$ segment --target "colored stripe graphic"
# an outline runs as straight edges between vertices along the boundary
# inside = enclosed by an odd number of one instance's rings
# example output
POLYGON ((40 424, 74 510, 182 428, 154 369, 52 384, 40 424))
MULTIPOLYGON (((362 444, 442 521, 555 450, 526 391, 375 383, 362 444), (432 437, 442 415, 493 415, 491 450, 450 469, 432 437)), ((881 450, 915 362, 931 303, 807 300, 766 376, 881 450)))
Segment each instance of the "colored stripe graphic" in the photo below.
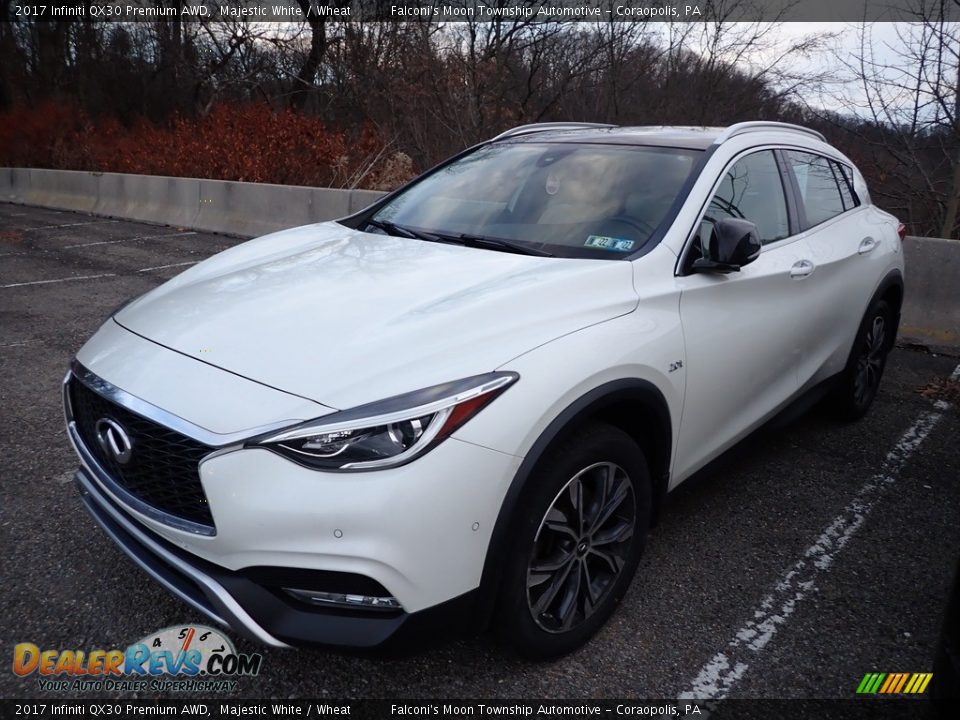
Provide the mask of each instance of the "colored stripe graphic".
POLYGON ((921 694, 926 691, 927 687, 932 679, 932 673, 866 673, 856 689, 856 694, 921 694))
POLYGON ((900 675, 893 673, 889 674, 886 680, 881 687, 879 691, 882 694, 888 693, 891 689, 896 683, 900 675))

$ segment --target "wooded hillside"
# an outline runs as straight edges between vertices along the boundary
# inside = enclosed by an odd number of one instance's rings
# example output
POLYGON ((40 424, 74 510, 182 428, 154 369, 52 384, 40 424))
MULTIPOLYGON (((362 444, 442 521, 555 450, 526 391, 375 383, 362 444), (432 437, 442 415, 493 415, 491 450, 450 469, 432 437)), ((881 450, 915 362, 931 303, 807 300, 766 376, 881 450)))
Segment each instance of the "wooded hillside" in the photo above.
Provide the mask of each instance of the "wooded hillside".
POLYGON ((811 36, 783 43, 769 24, 736 23, 737 0, 707 3, 713 16, 703 23, 567 23, 512 20, 439 24, 432 22, 343 23, 315 17, 304 23, 24 21, 11 16, 12 0, 0 0, 0 164, 191 176, 325 186, 388 189, 463 148, 517 124, 557 120, 579 120, 623 124, 725 125, 742 120, 773 119, 802 123, 821 130, 865 171, 876 203, 900 216, 914 234, 956 236, 960 161, 957 75, 960 32, 943 18, 944 1, 919 0, 916 23, 899 25, 896 46, 873 44, 869 25, 858 30, 854 51, 811 29, 811 36), (796 62, 817 54, 819 64, 796 62))

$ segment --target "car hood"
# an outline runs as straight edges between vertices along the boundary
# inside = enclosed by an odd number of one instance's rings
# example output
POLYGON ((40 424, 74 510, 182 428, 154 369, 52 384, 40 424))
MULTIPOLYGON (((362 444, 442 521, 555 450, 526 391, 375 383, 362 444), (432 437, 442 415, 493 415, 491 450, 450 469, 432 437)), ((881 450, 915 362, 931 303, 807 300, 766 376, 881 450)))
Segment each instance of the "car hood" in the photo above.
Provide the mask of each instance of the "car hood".
POLYGON ((278 232, 237 246, 208 259, 128 305, 114 316, 121 326, 159 344, 238 375, 340 409, 491 370, 543 343, 587 326, 630 312, 637 304, 629 262, 534 257, 361 232, 330 222, 278 232))

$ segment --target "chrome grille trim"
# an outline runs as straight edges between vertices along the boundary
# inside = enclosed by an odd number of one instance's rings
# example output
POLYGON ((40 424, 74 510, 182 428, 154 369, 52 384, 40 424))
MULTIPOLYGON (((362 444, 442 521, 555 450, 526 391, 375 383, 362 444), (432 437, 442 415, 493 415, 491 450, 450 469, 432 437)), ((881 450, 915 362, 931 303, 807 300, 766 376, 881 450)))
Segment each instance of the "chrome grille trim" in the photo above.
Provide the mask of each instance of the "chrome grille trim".
POLYGON ((153 520, 178 530, 196 535, 211 537, 217 535, 214 527, 194 522, 165 512, 139 499, 117 483, 105 470, 87 448, 79 434, 74 420, 70 419, 68 423, 68 436, 83 466, 89 473, 115 501, 153 520))
MULTIPOLYGON (((216 535, 216 530, 213 524, 200 523, 172 514, 141 499, 121 485, 107 470, 87 445, 81 435, 75 419, 70 388, 71 380, 80 381, 91 391, 129 411, 134 412, 132 408, 117 402, 115 398, 101 393, 96 382, 93 386, 87 381, 94 379, 126 396, 133 397, 97 377, 74 361, 73 365, 84 372, 83 378, 76 374, 73 368, 65 376, 63 386, 63 395, 64 409, 69 438, 83 466, 89 473, 115 501, 148 518, 177 530, 200 536, 212 537, 216 535)), ((197 484, 202 488, 199 473, 199 462, 195 469, 197 484)), ((147 418, 151 422, 155 422, 153 418, 147 418)))
POLYGON ((223 448, 271 431, 289 427, 303 420, 285 420, 239 432, 222 434, 213 432, 188 421, 111 384, 90 371, 75 358, 71 362, 70 370, 64 381, 65 389, 71 375, 90 389, 110 401, 157 424, 179 433, 202 444, 215 448, 223 448))

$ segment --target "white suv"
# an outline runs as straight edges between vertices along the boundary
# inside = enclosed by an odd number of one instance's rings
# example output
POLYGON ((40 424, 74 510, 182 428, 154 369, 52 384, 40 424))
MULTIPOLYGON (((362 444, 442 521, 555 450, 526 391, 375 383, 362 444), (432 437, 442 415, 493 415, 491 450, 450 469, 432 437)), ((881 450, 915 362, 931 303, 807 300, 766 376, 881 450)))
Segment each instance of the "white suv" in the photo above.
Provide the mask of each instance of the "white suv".
POLYGON ((631 582, 650 526, 666 493, 798 398, 827 394, 842 415, 856 419, 872 404, 898 324, 903 290, 902 225, 873 205, 858 169, 814 130, 777 123, 749 122, 722 129, 549 124, 520 127, 462 153, 352 217, 275 233, 219 253, 117 311, 79 352, 65 380, 68 432, 83 465, 76 476, 86 507, 115 542, 150 574, 198 610, 261 642, 383 648, 441 628, 494 625, 522 653, 543 658, 568 652, 586 641, 609 616, 631 582))

